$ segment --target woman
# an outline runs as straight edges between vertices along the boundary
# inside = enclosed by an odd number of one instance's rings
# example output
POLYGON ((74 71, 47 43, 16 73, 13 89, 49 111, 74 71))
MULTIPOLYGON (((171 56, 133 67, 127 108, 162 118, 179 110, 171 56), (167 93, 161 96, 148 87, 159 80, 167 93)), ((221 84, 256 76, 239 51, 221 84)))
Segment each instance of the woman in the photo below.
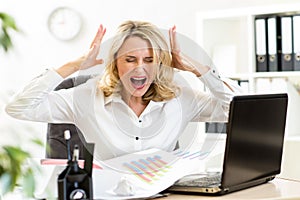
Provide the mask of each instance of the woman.
POLYGON ((56 69, 49 70, 31 81, 6 107, 7 113, 15 118, 35 121, 57 123, 74 123, 82 132, 87 141, 96 143, 94 156, 96 160, 102 160, 141 150, 152 148, 159 148, 170 152, 175 148, 178 138, 191 120, 204 121, 216 120, 226 122, 230 100, 235 93, 234 86, 222 81, 216 71, 183 56, 177 44, 175 26, 169 30, 171 53, 163 36, 157 28, 150 23, 137 21, 127 21, 120 25, 117 34, 114 38, 108 57, 104 75, 91 79, 86 83, 75 88, 53 91, 55 87, 67 77, 80 70, 84 70, 104 62, 96 57, 99 53, 102 39, 106 30, 101 24, 91 46, 89 52, 76 60, 69 62, 56 69), (197 91, 193 87, 186 84, 180 73, 173 68, 194 73, 206 86, 212 92, 208 93, 197 91))

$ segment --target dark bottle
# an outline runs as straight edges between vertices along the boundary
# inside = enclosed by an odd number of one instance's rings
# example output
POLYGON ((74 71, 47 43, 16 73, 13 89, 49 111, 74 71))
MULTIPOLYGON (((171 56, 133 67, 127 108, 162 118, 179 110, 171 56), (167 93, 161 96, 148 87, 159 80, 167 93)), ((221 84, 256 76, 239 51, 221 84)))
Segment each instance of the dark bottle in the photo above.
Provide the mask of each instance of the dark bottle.
POLYGON ((84 184, 84 179, 86 178, 87 174, 84 170, 79 167, 78 162, 79 154, 79 150, 77 145, 75 145, 73 154, 73 158, 71 162, 69 163, 70 167, 70 171, 68 177, 67 175, 67 180, 70 186, 69 185, 69 190, 68 195, 70 200, 81 199, 86 199, 87 197, 86 192, 80 187, 83 182, 84 184))
MULTIPOLYGON (((58 199, 60 200, 64 200, 91 199, 93 198, 92 181, 91 172, 89 173, 86 169, 86 167, 83 169, 79 166, 78 161, 79 155, 79 151, 78 144, 74 146, 73 156, 72 160, 68 160, 68 165, 64 170, 58 177, 58 199)), ((86 166, 86 162, 85 165, 86 166)))

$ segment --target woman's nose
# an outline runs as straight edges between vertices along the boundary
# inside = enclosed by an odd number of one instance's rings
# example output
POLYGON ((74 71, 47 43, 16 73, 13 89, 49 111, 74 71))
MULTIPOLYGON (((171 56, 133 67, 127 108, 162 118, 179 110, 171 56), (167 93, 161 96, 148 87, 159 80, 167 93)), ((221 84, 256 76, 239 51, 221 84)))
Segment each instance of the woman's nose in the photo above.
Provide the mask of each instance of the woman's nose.
POLYGON ((138 66, 141 66, 145 64, 143 59, 138 59, 138 66))
POLYGON ((144 69, 143 65, 138 65, 132 70, 136 73, 139 73, 144 71, 144 69))
POLYGON ((138 59, 137 61, 137 65, 134 67, 141 67, 145 65, 145 63, 143 59, 138 59))

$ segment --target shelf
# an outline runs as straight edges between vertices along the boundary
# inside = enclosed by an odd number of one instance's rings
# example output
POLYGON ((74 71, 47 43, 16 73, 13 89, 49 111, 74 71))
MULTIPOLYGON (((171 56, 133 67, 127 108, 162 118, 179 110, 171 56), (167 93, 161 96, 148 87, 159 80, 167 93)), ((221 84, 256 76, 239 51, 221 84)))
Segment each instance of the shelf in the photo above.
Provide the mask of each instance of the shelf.
POLYGON ((250 74, 251 77, 256 78, 280 78, 295 77, 299 77, 300 79, 300 71, 288 71, 284 72, 257 72, 250 74))
POLYGON ((250 74, 246 73, 248 74, 244 73, 243 74, 241 73, 238 73, 234 74, 227 75, 224 77, 229 78, 235 80, 249 80, 250 76, 250 74))
MULTIPOLYGON (((274 5, 236 9, 213 10, 199 13, 197 15, 197 41, 204 49, 210 57, 222 76, 238 80, 248 80, 252 83, 255 84, 255 80, 259 78, 296 78, 300 77, 300 71, 261 72, 256 72, 255 51, 255 41, 254 37, 255 33, 254 26, 254 20, 256 15, 264 15, 273 13, 296 12, 295 8, 300 8, 300 3, 294 4, 288 4, 274 5)), ((250 87, 255 89, 254 85, 250 87)))
POLYGON ((261 78, 299 78, 300 80, 300 71, 289 71, 285 72, 263 72, 245 73, 238 73, 225 76, 225 77, 236 80, 245 80, 261 78))
POLYGON ((255 33, 254 22, 256 16, 283 13, 294 13, 300 11, 300 3, 285 3, 278 5, 271 5, 256 7, 243 8, 220 10, 214 10, 203 12, 199 12, 196 19, 197 25, 197 41, 203 48, 212 60, 222 77, 226 77, 237 81, 245 92, 250 94, 257 93, 271 93, 286 92, 289 96, 289 104, 288 108, 286 130, 289 135, 299 135, 300 125, 299 120, 299 113, 294 111, 300 110, 300 71, 259 72, 256 72, 255 33))

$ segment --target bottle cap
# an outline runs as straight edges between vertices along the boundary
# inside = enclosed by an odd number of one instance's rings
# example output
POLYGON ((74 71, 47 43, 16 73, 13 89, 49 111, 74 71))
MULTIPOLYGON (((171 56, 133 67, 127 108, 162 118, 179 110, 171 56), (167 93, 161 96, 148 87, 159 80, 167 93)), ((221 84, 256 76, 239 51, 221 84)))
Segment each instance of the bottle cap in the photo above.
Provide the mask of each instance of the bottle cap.
POLYGON ((65 130, 64 133, 64 137, 67 141, 68 140, 71 138, 70 131, 69 130, 65 130))

